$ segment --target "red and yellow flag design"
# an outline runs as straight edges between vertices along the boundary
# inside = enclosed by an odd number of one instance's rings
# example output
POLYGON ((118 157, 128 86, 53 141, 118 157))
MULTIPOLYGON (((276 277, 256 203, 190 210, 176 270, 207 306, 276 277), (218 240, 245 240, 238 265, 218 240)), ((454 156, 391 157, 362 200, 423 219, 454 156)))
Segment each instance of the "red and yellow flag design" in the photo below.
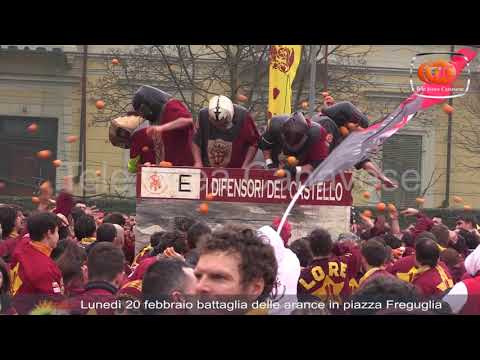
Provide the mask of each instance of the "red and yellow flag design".
POLYGON ((271 45, 270 54, 269 82, 268 113, 269 120, 272 116, 291 113, 291 106, 292 84, 296 74, 301 58, 301 45, 271 45))

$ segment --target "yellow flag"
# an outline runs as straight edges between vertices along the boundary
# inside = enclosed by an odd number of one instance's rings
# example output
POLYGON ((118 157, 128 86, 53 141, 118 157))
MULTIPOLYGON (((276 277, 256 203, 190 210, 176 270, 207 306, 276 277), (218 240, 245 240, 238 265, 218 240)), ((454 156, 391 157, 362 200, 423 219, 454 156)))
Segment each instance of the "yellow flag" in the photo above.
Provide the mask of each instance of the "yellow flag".
POLYGON ((296 74, 301 58, 301 45, 271 45, 270 54, 269 81, 269 93, 268 102, 269 120, 272 116, 291 113, 291 106, 292 84, 296 74))

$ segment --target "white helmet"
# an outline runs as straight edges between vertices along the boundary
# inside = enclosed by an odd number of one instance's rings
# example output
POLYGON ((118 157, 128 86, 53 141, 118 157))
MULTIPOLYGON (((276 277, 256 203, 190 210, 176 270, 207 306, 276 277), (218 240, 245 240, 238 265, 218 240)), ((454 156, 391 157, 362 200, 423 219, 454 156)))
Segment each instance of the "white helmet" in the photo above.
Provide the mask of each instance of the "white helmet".
POLYGON ((234 114, 234 107, 232 101, 228 97, 221 95, 215 96, 209 101, 209 105, 208 109, 210 121, 214 124, 222 125, 228 128, 232 126, 232 122, 234 114))

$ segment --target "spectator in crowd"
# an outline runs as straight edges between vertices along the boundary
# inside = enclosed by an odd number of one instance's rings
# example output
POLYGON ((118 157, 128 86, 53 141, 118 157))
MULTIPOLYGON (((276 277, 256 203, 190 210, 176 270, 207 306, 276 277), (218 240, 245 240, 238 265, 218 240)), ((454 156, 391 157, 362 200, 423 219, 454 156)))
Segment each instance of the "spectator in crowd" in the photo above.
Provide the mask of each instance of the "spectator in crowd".
POLYGON ((365 286, 368 282, 380 276, 394 277, 390 273, 385 270, 385 263, 387 259, 387 253, 386 246, 379 241, 375 240, 370 240, 363 244, 361 250, 363 266, 365 271, 365 273, 359 282, 360 289, 365 286))
POLYGON ((319 298, 324 301, 330 301, 340 302, 349 297, 356 285, 355 278, 360 270, 361 264, 361 255, 359 249, 351 243, 350 246, 342 246, 337 255, 333 254, 334 245, 329 232, 324 229, 315 229, 309 236, 308 239, 314 258, 310 265, 306 268, 302 269, 299 281, 297 293, 300 301, 304 295, 312 295, 319 298), (346 252, 347 248, 350 252, 346 252), (355 282, 354 286, 352 278, 355 282))
POLYGON ((30 241, 21 244, 13 256, 11 264, 12 274, 12 292, 14 299, 14 307, 21 314, 27 314, 40 301, 45 299, 52 301, 62 296, 64 292, 62 273, 56 264, 50 257, 52 251, 57 245, 59 239, 58 230, 58 220, 57 216, 49 212, 44 212, 29 216, 27 225, 30 241))
POLYGON ((24 217, 22 211, 17 208, 13 206, 5 205, 0 205, 0 223, 2 230, 2 234, 0 242, 0 256, 8 260, 11 256, 21 238, 20 234, 24 225, 24 217))
POLYGON ((91 244, 96 241, 96 223, 94 217, 90 215, 84 215, 79 217, 75 223, 74 227, 74 231, 76 238, 79 243, 79 245, 85 248, 91 244))
POLYGON ((197 280, 194 274, 194 269, 183 261, 177 258, 161 258, 149 267, 143 278, 142 287, 142 298, 144 306, 143 309, 144 314, 150 315, 171 314, 188 314, 189 312, 186 307, 178 306, 178 310, 173 304, 188 301, 192 302, 192 297, 195 293, 197 280), (162 302, 161 306, 156 302, 162 302), (168 303, 172 307, 167 307, 168 303))
POLYGON ((190 227, 187 233, 187 241, 189 249, 194 249, 198 247, 198 245, 205 241, 209 236, 212 232, 209 226, 204 222, 197 222, 190 227))
POLYGON ((65 289, 64 294, 68 297, 75 296, 84 291, 84 286, 87 281, 87 269, 86 264, 87 258, 87 254, 85 250, 72 240, 64 240, 64 249, 55 261, 62 274, 65 289))
POLYGON ((240 299, 252 303, 256 301, 264 302, 274 290, 277 274, 277 264, 272 247, 262 242, 251 229, 245 229, 240 232, 234 232, 227 229, 219 229, 213 233, 213 237, 209 239, 200 247, 200 257, 195 270, 195 274, 198 281, 196 289, 197 294, 208 300, 217 297, 240 299))
POLYGON ((119 248, 108 242, 101 242, 93 247, 89 253, 87 258, 88 280, 83 292, 67 301, 62 307, 67 308, 71 314, 78 315, 84 315, 88 314, 93 315, 113 315, 115 312, 115 302, 117 292, 120 286, 124 281, 124 266, 125 258, 123 253, 119 248))
POLYGON ((307 238, 301 238, 294 241, 290 244, 289 249, 296 255, 299 260, 300 264, 302 268, 305 268, 309 266, 313 259, 313 255, 307 238))
POLYGON ((12 302, 10 294, 11 283, 10 274, 10 270, 7 264, 0 258, 0 315, 13 315, 17 313, 12 305, 12 302))

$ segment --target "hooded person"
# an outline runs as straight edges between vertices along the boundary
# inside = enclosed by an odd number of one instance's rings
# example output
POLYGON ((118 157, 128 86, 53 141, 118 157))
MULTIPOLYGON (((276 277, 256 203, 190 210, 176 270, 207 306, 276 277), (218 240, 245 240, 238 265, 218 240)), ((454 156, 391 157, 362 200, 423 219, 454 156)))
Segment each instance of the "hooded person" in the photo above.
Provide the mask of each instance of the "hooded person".
POLYGON ((130 150, 130 160, 128 166, 130 172, 136 172, 138 165, 147 163, 158 164, 162 161, 167 161, 176 166, 191 166, 193 162, 191 147, 193 132, 193 120, 191 114, 183 103, 164 91, 148 85, 143 85, 136 91, 132 100, 133 112, 129 112, 126 117, 121 117, 113 120, 110 127, 109 135, 112 145, 130 150))
POLYGON ((296 255, 289 249, 284 246, 284 241, 276 231, 270 226, 263 226, 256 232, 262 241, 272 246, 274 250, 274 254, 278 265, 277 276, 277 289, 276 294, 272 294, 272 298, 276 299, 281 305, 279 309, 272 309, 269 314, 290 314, 292 309, 288 309, 285 307, 286 303, 297 303, 297 290, 298 280, 300 276, 301 268, 300 263, 296 255))
POLYGON ((198 117, 198 129, 194 136, 192 146, 192 151, 194 159, 194 167, 214 167, 237 168, 247 168, 254 158, 257 153, 258 143, 260 137, 254 121, 248 110, 241 106, 233 103, 227 96, 219 95, 211 98, 208 106, 200 110, 198 117))
POLYGON ((465 315, 480 315, 480 245, 465 259, 465 267, 467 274, 471 276, 456 284, 443 299, 446 302, 450 305, 453 313, 465 315))
POLYGON ((314 170, 328 155, 328 151, 327 132, 322 126, 305 118, 301 112, 296 112, 291 115, 281 115, 272 117, 267 130, 262 136, 259 143, 259 147, 263 152, 264 157, 267 169, 283 168, 289 171, 292 176, 301 172, 308 173, 314 170), (289 164, 287 160, 289 156, 294 156, 298 162, 296 165, 289 164))

